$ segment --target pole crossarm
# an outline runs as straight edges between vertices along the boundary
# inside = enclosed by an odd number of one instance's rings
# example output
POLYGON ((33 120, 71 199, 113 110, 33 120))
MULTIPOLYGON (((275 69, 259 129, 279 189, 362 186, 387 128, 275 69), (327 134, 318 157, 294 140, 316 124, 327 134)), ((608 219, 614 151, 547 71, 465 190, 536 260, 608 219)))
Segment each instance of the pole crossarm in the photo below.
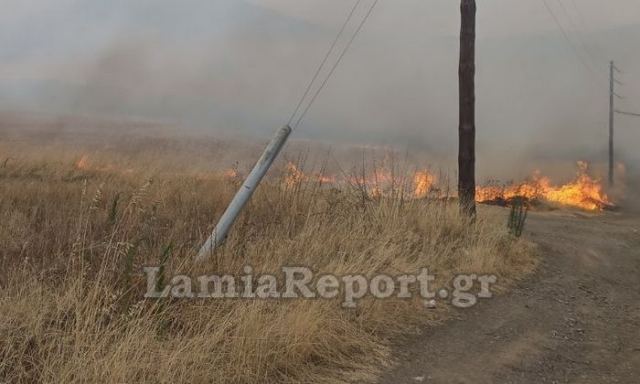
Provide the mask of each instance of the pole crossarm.
POLYGON ((615 172, 615 157, 614 136, 615 128, 614 130, 615 118, 615 97, 621 98, 615 91, 615 71, 617 70, 614 61, 610 61, 609 75, 610 79, 609 100, 609 137, 608 148, 609 146, 608 155, 608 176, 609 186, 613 187, 615 180, 614 174, 615 172))
POLYGON ((640 113, 625 112, 625 111, 616 110, 615 112, 622 115, 632 116, 636 117, 640 117, 640 113))

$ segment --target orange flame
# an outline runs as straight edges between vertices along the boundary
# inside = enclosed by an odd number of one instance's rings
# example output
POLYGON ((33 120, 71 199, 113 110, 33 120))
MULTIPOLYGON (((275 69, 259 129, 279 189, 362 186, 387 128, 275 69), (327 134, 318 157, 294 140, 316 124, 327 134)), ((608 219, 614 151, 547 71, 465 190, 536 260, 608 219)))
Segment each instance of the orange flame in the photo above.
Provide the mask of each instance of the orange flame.
POLYGON ((284 183, 287 188, 291 188, 309 179, 307 177, 293 162, 288 162, 285 168, 286 174, 284 179, 284 183))
POLYGON ((324 184, 331 184, 336 183, 336 179, 334 177, 325 175, 323 174, 318 174, 320 175, 316 175, 316 178, 319 183, 324 184))
POLYGON ((436 182, 436 177, 427 171, 425 170, 423 171, 418 171, 414 176, 414 197, 419 199, 427 197, 427 196, 436 182))
POLYGON ((74 165, 75 169, 83 171, 108 172, 114 172, 119 173, 126 174, 134 172, 134 170, 130 168, 122 168, 117 166, 113 164, 109 164, 98 166, 92 163, 89 158, 89 155, 83 154, 76 162, 74 165))
POLYGON ((239 178, 240 177, 239 173, 236 169, 232 168, 225 170, 223 173, 224 178, 231 180, 234 180, 239 178))
POLYGON ((573 181, 563 185, 553 186, 549 178, 540 176, 539 172, 536 172, 530 181, 520 184, 503 187, 490 186, 477 188, 476 201, 483 202, 512 199, 516 197, 522 197, 533 200, 541 200, 587 210, 601 210, 612 204, 604 189, 600 180, 592 178, 588 173, 588 163, 580 161, 578 165, 578 172, 576 177, 573 181))
POLYGON ((75 164, 75 168, 79 170, 88 170, 90 167, 88 154, 83 154, 76 162, 75 164))
MULTIPOLYGON (((580 161, 578 165, 578 171, 574 180, 563 185, 553 185, 549 178, 541 175, 537 170, 528 181, 504 186, 491 185, 476 188, 476 202, 483 203, 498 201, 507 202, 517 197, 523 197, 529 200, 543 201, 586 210, 601 210, 614 205, 605 192, 601 181, 589 175, 588 163, 580 161)), ((308 176, 293 163, 287 163, 284 181, 285 186, 292 187, 302 182, 315 181, 331 184, 347 183, 364 189, 372 197, 377 198, 390 196, 395 192, 406 187, 410 188, 412 198, 421 199, 433 196, 440 190, 437 177, 426 170, 416 172, 409 178, 404 178, 397 176, 391 171, 384 167, 379 167, 366 176, 354 176, 339 180, 334 177, 320 175, 308 176)))
POLYGON ((323 174, 323 173, 314 174, 313 176, 308 176, 293 163, 292 162, 288 162, 285 169, 284 185, 289 188, 306 181, 313 181, 317 182, 321 184, 334 184, 338 182, 335 177, 323 174))

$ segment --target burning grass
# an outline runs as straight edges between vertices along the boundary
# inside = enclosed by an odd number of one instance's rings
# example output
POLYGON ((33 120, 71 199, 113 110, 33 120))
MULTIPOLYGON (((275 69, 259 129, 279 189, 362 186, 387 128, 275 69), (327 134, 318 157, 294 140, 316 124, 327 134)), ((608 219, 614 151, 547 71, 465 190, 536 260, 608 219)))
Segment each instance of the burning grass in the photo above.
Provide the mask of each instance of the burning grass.
MULTIPOLYGON (((218 382, 251 383, 280 382, 334 383, 373 378, 381 368, 392 363, 389 345, 395 335, 413 332, 416 325, 443 320, 448 310, 444 306, 429 310, 418 300, 364 300, 356 310, 341 309, 339 301, 303 300, 270 302, 233 300, 143 300, 144 284, 141 266, 164 264, 167 274, 195 272, 190 261, 237 188, 237 174, 139 170, 127 163, 124 172, 113 166, 90 165, 92 159, 66 155, 55 158, 34 160, 23 157, 0 167, 1 225, 0 306, 0 382, 22 383, 149 382, 218 382)), ((504 214, 487 208, 473 227, 458 216, 456 207, 441 201, 392 197, 363 199, 359 189, 329 188, 298 173, 295 182, 288 179, 288 170, 282 182, 274 180, 261 187, 226 244, 209 264, 200 267, 208 272, 240 273, 250 263, 257 272, 277 271, 283 265, 306 265, 319 272, 372 274, 413 272, 426 265, 445 283, 455 272, 497 273, 503 285, 531 271, 536 264, 528 244, 507 234, 504 214)), ((421 193, 428 189, 428 180, 418 182, 421 193)))
POLYGON ((613 203, 605 192, 601 181, 589 175, 588 163, 580 161, 578 165, 578 170, 574 180, 562 185, 553 185, 550 179, 537 172, 526 182, 504 186, 487 186, 478 188, 475 199, 480 202, 501 202, 506 203, 515 198, 524 198, 530 201, 539 201, 591 211, 596 211, 614 207, 613 203))
MULTIPOLYGON (((488 185, 478 186, 476 192, 476 202, 485 204, 508 205, 515 199, 521 199, 538 204, 546 204, 562 207, 575 208, 590 211, 598 211, 613 208, 615 205, 606 192, 601 180, 594 177, 589 173, 589 164, 580 160, 577 164, 578 171, 575 178, 564 184, 554 185, 549 177, 544 176, 537 170, 527 181, 502 185, 495 183, 488 185)), ((295 164, 289 163, 287 167, 287 176, 284 182, 288 185, 294 185, 302 181, 313 180, 331 185, 344 186, 355 186, 374 198, 399 196, 403 198, 420 199, 449 199, 451 189, 448 184, 448 179, 439 176, 428 170, 417 170, 407 176, 389 167, 378 167, 367 175, 351 176, 339 178, 333 176, 319 175, 309 176, 297 168, 295 164)))

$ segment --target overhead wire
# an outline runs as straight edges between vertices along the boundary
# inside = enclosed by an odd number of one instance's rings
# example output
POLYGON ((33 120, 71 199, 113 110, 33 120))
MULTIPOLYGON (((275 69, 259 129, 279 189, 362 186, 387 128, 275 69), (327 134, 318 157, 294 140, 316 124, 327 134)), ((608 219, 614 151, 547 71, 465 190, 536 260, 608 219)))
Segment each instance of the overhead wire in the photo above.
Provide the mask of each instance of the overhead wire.
POLYGON ((603 79, 597 73, 594 69, 582 55, 577 47, 576 47, 562 23, 549 4, 547 0, 541 0, 550 16, 551 16, 561 33, 580 62, 585 68, 589 72, 596 78, 591 80, 596 81, 595 79, 603 79))
MULTIPOLYGON (((594 55, 585 43, 578 32, 575 35, 579 45, 586 54, 587 57, 596 63, 596 68, 600 69, 604 69, 600 64, 605 63, 608 61, 605 56, 605 58, 601 60, 601 58, 594 55)), ((564 14, 574 30, 577 31, 581 29, 577 26, 578 22, 574 21, 574 19, 568 9, 565 5, 562 0, 557 0, 564 14)), ((575 0, 573 0, 574 4, 575 6, 575 0)))
MULTIPOLYGON (((575 10, 577 15, 578 23, 581 24, 583 30, 589 29, 588 24, 585 18, 583 13, 578 5, 576 0, 571 0, 572 5, 575 10)), ((602 39, 601 33, 596 29, 591 29, 592 33, 595 37, 593 43, 595 49, 599 52, 601 56, 606 57, 606 54, 602 54, 603 50, 601 45, 602 41, 607 39, 602 39)))
POLYGON ((289 126, 299 111, 303 103, 311 90, 313 85, 319 76, 321 72, 337 45, 337 44, 344 33, 349 23, 353 17, 362 0, 357 0, 354 4, 336 36, 329 48, 323 59, 319 65, 315 73, 304 92, 297 105, 294 111, 288 121, 289 126))
MULTIPOLYGON (((380 0, 374 0, 358 26, 334 63, 326 76, 311 98, 309 102, 291 128, 295 129, 298 128, 322 91, 324 89, 349 50, 357 37, 370 17, 379 1, 380 0)), ((312 87, 313 81, 308 88, 307 95, 312 87)), ((319 75, 317 75, 316 78, 317 79, 319 75)), ((359 1, 356 5, 360 3, 359 1)), ((354 8, 353 12, 355 12, 354 8)), ((293 121, 293 117, 291 121, 293 121)))

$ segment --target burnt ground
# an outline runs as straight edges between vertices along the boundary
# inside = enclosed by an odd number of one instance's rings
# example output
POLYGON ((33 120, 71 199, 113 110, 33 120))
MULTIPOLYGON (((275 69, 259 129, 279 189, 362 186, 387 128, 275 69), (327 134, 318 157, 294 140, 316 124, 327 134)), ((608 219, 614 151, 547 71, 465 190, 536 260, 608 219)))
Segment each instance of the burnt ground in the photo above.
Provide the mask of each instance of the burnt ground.
POLYGON ((428 329, 421 335, 400 343, 395 353, 400 363, 381 378, 379 382, 385 384, 418 383, 594 383, 640 383, 640 216, 620 213, 609 213, 597 216, 556 212, 531 214, 525 235, 540 246, 543 260, 538 271, 507 294, 483 302, 471 309, 457 310, 455 318, 438 327, 428 329))

